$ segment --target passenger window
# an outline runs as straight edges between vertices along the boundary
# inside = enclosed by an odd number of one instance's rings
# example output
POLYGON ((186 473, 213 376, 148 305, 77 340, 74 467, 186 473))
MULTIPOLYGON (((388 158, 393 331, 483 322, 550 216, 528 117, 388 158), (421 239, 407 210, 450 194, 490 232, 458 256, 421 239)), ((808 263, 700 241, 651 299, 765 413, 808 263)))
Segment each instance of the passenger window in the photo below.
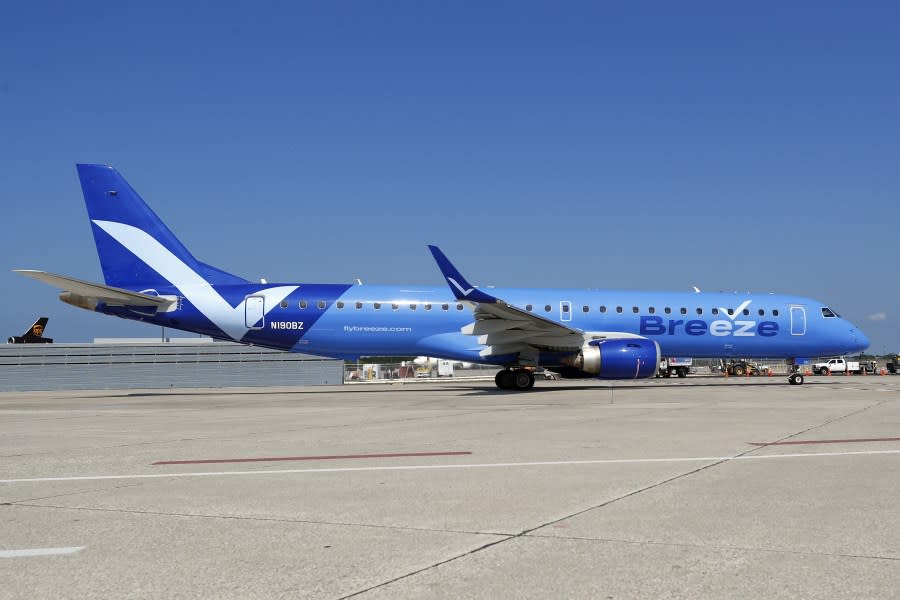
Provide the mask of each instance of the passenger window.
POLYGON ((696 312, 698 315, 702 315, 703 313, 703 309, 698 307, 697 309, 696 307, 696 312))
POLYGON ((582 310, 584 313, 588 313, 590 309, 589 310, 589 306, 585 305, 583 305, 582 310))
POLYGON ((729 308, 728 310, 727 308, 727 312, 729 316, 733 316, 734 314, 734 309, 729 308))
POLYGON ((362 308, 363 307, 363 303, 361 302, 356 302, 355 304, 355 308, 358 310, 362 308))
POLYGON ((648 309, 649 314, 655 314, 655 308, 651 306, 648 309))
POLYGON ((430 311, 432 309, 432 305, 430 303, 426 303, 425 305, 424 303, 424 308, 426 311, 430 311))
POLYGON ((671 314, 672 311, 670 307, 665 307, 664 310, 665 314, 671 314))
POLYGON ((392 310, 396 310, 395 311, 399 309, 399 304, 395 303, 393 303, 391 304, 392 310))
POLYGON ((547 306, 546 304, 544 308, 545 312, 550 312, 551 310, 551 306, 548 304, 547 306))
POLYGON ((302 309, 306 309, 308 305, 307 301, 303 300, 302 299, 299 303, 299 308, 302 309))
POLYGON ((759 309, 758 312, 759 316, 764 316, 765 314, 765 313, 764 309, 759 309))
POLYGON ((607 307, 602 305, 601 305, 599 309, 599 310, 601 313, 605 313, 607 311, 607 307))
POLYGON ((411 303, 409 306, 410 310, 416 311, 415 310, 417 309, 417 305, 415 303, 411 303))
POLYGON ((562 307, 562 312, 565 313, 569 313, 570 309, 570 306, 567 304, 563 304, 562 307))
POLYGON ((445 303, 441 305, 442 310, 446 311, 449 310, 449 305, 445 303))
POLYGON ((381 303, 375 302, 374 304, 373 302, 374 309, 379 310, 380 310, 381 306, 381 303))
POLYGON ((462 311, 464 307, 463 304, 459 303, 457 305, 456 303, 456 308, 458 311, 462 311))
POLYGON ((319 309, 324 309, 326 306, 326 302, 324 301, 318 301, 317 305, 319 309))
POLYGON ((338 309, 343 309, 344 307, 344 302, 340 301, 336 303, 336 305, 338 309))
POLYGON ((617 306, 616 308, 616 312, 618 313, 622 313, 623 312, 623 308, 621 306, 617 306))
POLYGON ((685 315, 687 314, 687 310, 685 307, 681 307, 680 310, 680 314, 685 315))
POLYGON ((525 309, 530 312, 533 310, 533 305, 531 304, 526 304, 525 309))
POLYGON ((772 314, 775 317, 779 316, 779 312, 778 309, 773 309, 772 314))
POLYGON ((635 305, 632 309, 633 313, 637 314, 639 312, 639 308, 636 306, 635 305))
POLYGON ((280 303, 280 308, 284 309, 288 307, 288 301, 286 300, 282 300, 280 303))
POLYGON ((719 311, 717 308, 713 308, 711 311, 711 314, 714 315, 718 315, 719 311))
POLYGON ((749 309, 744 309, 742 312, 743 315, 748 316, 749 316, 750 312, 749 309))

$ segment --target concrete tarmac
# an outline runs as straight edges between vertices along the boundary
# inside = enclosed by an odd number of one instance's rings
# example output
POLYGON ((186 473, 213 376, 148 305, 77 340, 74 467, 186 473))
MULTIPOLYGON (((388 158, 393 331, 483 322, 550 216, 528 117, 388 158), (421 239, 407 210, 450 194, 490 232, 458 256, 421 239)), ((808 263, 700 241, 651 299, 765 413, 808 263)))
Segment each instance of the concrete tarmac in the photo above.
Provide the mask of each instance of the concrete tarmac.
POLYGON ((501 392, 490 382, 449 382, 295 388, 0 393, 0 598, 603 598, 899 598, 900 591, 900 377, 808 377, 804 386, 788 386, 783 377, 751 379, 690 378, 617 383, 546 381, 527 393, 501 392))

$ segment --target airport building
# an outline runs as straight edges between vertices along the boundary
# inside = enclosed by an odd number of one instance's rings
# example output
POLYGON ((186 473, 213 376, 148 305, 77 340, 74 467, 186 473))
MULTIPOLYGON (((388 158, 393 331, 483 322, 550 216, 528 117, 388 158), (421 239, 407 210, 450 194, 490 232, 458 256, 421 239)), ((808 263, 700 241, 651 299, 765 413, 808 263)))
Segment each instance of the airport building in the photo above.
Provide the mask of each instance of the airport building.
POLYGON ((0 391, 37 391, 42 390, 113 389, 280 386, 303 386, 337 384, 343 381, 343 361, 226 342, 214 342, 208 338, 188 338, 165 341, 140 339, 99 339, 90 344, 11 344, 0 346, 0 391))

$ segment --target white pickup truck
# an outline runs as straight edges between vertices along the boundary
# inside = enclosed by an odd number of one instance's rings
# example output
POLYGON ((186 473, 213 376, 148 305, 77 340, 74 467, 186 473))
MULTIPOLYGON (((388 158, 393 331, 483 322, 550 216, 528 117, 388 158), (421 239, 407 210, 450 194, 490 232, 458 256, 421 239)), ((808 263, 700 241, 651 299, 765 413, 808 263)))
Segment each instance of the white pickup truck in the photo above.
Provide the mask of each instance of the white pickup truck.
POLYGON ((839 373, 844 374, 848 372, 855 374, 861 374, 865 371, 873 374, 877 368, 875 361, 847 361, 843 358, 834 358, 823 362, 818 362, 813 365, 813 372, 822 375, 826 375, 830 373, 839 373))

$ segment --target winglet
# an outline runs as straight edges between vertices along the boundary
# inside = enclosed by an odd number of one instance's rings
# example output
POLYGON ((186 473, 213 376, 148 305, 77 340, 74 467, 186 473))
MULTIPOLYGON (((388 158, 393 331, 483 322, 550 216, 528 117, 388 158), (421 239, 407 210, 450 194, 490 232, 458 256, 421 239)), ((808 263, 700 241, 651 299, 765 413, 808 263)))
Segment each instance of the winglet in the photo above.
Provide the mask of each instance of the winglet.
POLYGON ((450 288, 457 300, 463 300, 480 303, 496 303, 498 299, 481 291, 468 283, 468 282, 437 246, 429 245, 430 250, 450 288))

